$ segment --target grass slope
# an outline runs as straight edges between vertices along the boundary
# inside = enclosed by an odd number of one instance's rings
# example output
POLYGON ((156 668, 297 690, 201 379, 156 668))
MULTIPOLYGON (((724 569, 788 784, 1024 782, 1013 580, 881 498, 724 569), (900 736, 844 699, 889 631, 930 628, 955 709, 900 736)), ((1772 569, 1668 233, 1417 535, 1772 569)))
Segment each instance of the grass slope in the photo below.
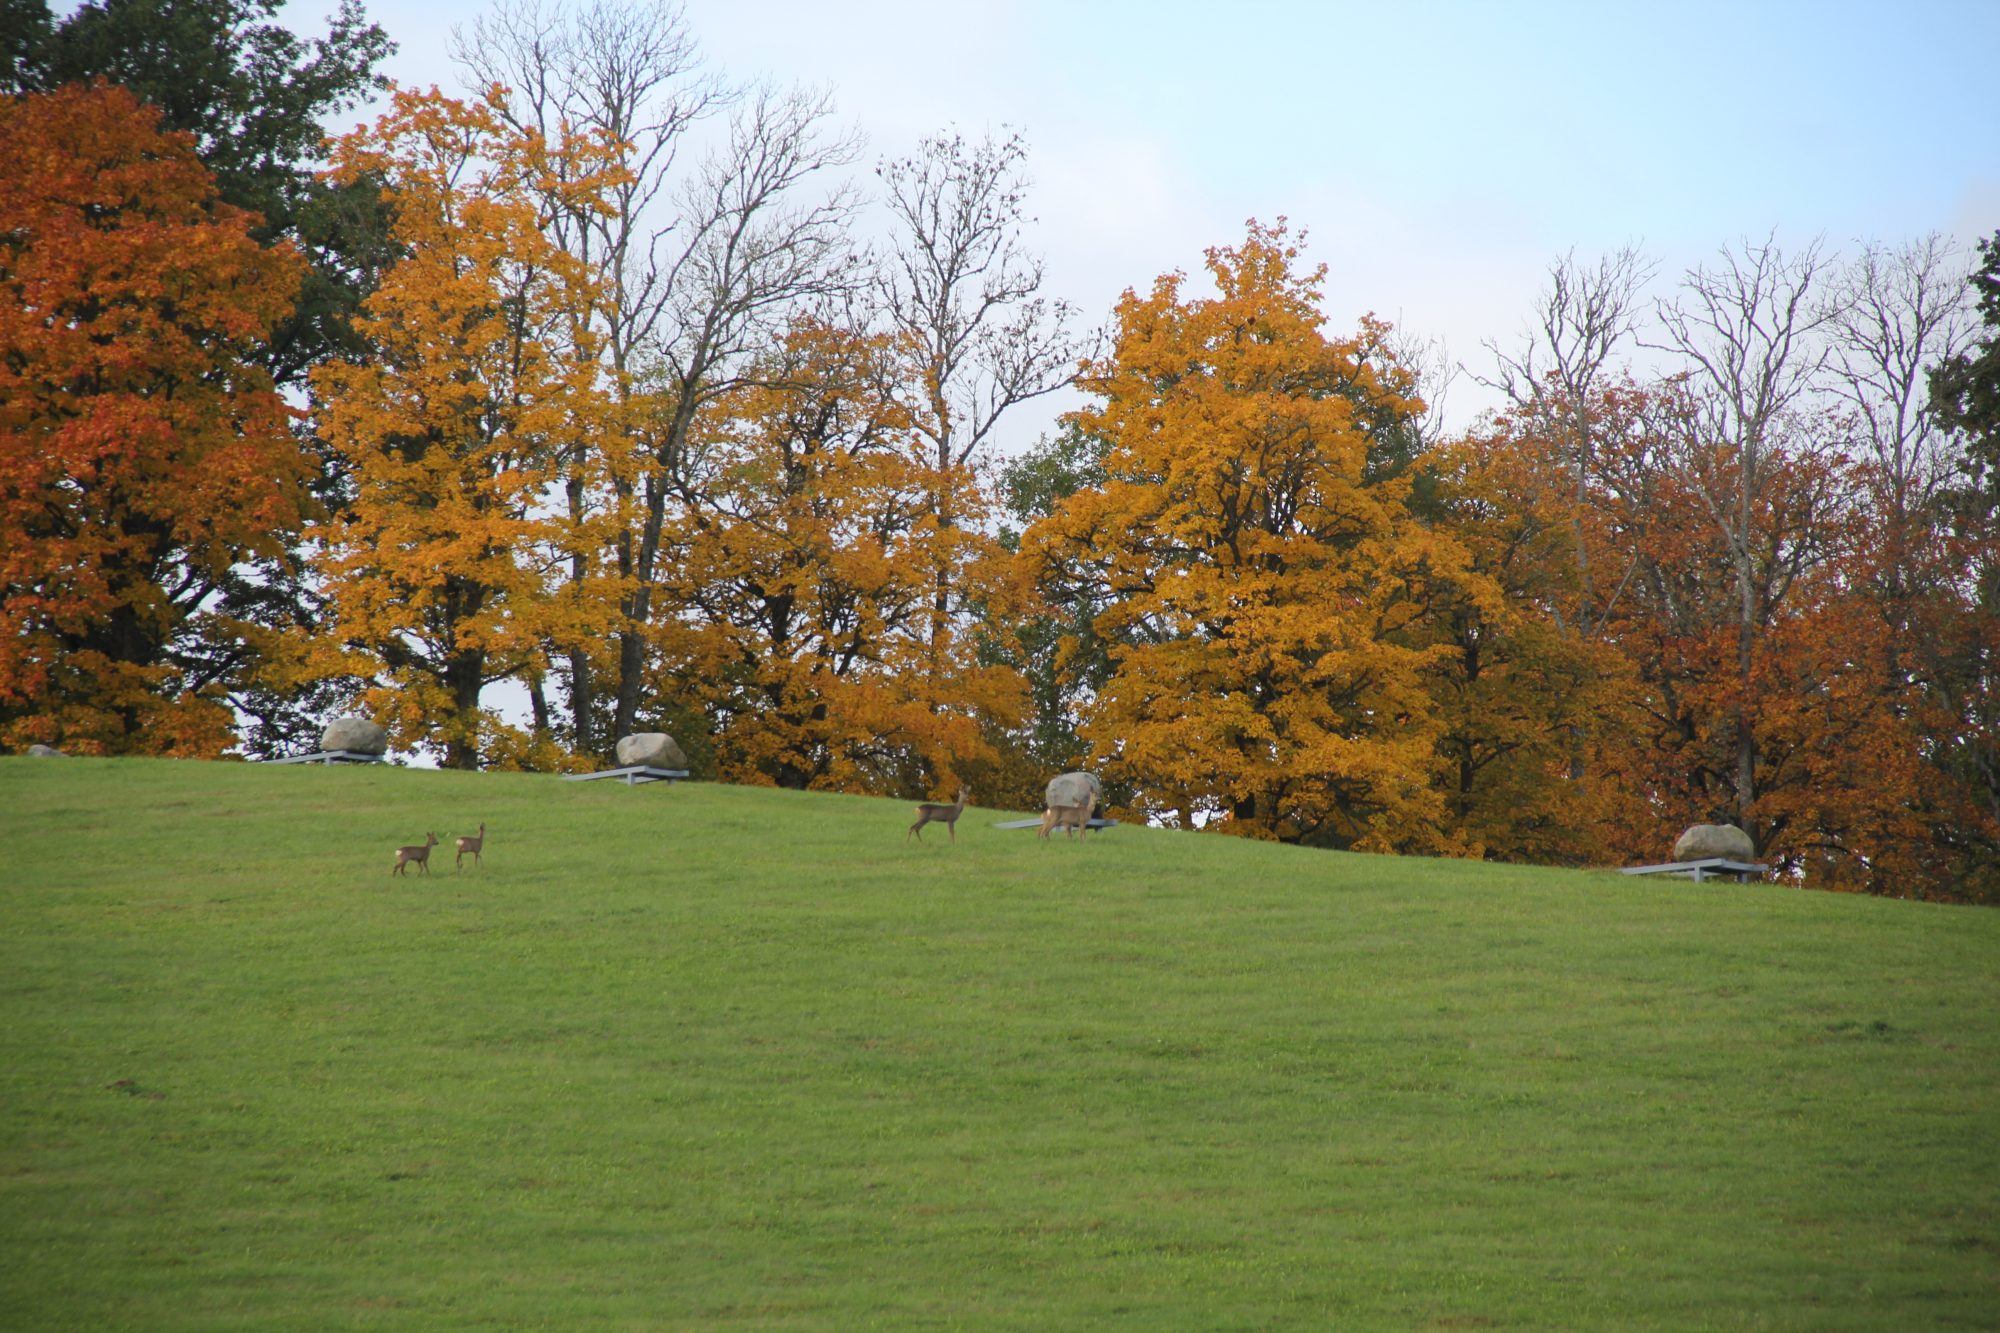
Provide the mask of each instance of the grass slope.
POLYGON ((831 1327, 1853 1328, 1993 1327, 2000 1317, 2000 912, 1579 873, 1319 853, 1139 829, 1047 846, 969 810, 952 847, 937 828, 905 847, 906 805, 705 785, 633 788, 514 775, 125 761, 3 759, 0 780, 0 1322, 8 1328, 831 1327), (393 846, 443 836, 429 877, 391 878, 393 846), (449 836, 489 824, 485 866, 452 874, 449 836))

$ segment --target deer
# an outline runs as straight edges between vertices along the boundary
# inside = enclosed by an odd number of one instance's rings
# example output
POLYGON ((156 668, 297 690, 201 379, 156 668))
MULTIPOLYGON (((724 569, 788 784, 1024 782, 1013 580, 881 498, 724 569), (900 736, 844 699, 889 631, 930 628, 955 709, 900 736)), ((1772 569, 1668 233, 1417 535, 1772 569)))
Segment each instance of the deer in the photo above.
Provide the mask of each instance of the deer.
POLYGON ((955 804, 923 803, 914 807, 917 818, 906 834, 906 844, 912 834, 921 840, 921 827, 930 822, 941 822, 946 823, 951 842, 955 843, 955 823, 963 812, 970 795, 969 790, 960 787, 955 804))
POLYGON ((420 846, 405 846, 397 849, 392 874, 404 874, 406 864, 412 862, 418 864, 424 873, 428 874, 428 859, 430 848, 438 844, 439 840, 434 832, 427 833, 427 842, 420 846))
POLYGON ((1071 840, 1088 833, 1091 814, 1091 805, 1051 806, 1046 808, 1039 827, 1038 836, 1041 840, 1049 840, 1052 828, 1059 826, 1065 827, 1067 835, 1071 840))
POLYGON ((470 852, 474 857, 476 866, 480 864, 485 827, 483 820, 479 826, 479 833, 475 836, 460 836, 455 839, 456 856, 455 869, 462 871, 463 856, 470 852))

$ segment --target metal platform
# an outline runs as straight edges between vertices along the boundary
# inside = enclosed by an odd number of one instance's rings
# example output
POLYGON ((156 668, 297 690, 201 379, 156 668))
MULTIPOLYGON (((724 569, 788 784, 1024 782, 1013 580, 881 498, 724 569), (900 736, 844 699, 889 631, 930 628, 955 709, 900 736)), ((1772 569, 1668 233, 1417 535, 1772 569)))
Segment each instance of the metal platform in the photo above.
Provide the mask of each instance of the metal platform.
POLYGON ((1761 877, 1768 872, 1769 866, 1762 864, 1742 862, 1724 858, 1707 858, 1693 861, 1623 868, 1620 873, 1627 875, 1648 875, 1663 874, 1690 875, 1698 884, 1708 878, 1717 878, 1732 873, 1738 882, 1743 882, 1750 875, 1761 877))
POLYGON ((295 756, 267 759, 258 762, 273 764, 331 764, 340 763, 363 764, 381 764, 389 762, 385 755, 376 755, 344 750, 335 750, 295 756))
POLYGON ((564 774, 565 781, 584 781, 606 779, 618 779, 629 785, 657 781, 665 781, 671 783, 689 776, 688 770, 675 770, 641 765, 613 769, 584 774, 564 774))

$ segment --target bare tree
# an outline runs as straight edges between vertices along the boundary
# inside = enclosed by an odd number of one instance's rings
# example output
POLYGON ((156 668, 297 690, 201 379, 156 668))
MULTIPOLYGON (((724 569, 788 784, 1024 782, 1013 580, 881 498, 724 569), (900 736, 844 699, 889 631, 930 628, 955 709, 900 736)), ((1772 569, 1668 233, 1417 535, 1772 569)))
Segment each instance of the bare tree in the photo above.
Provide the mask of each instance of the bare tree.
MULTIPOLYGON (((1884 618, 1884 668, 1893 686, 1914 685, 1930 703, 1922 720, 1941 777, 1956 770, 1970 779, 1965 791, 1980 794, 1988 818, 2000 818, 2000 770, 1996 770, 1989 669, 1977 624, 1993 622, 1980 606, 1978 563, 1955 538, 1953 493, 1964 480, 1964 440, 1934 416, 1931 371, 1969 350, 1978 331, 1972 301, 1978 256, 1932 233, 1892 249, 1870 244, 1846 267, 1835 341, 1840 395, 1848 402, 1875 477, 1870 533, 1880 543, 1866 567, 1873 576, 1872 598, 1884 618)), ((1941 844, 1971 852, 1975 864, 1981 842, 1976 819, 1947 818, 1941 844)))
MULTIPOLYGON (((897 232, 878 279, 878 294, 888 322, 911 357, 918 396, 913 424, 930 449, 939 476, 933 489, 934 515, 940 530, 961 526, 948 473, 971 463, 1008 409, 1073 384, 1083 344, 1071 331, 1072 307, 1042 296, 1043 266, 1024 249, 1026 145, 1018 134, 971 143, 954 133, 927 137, 911 157, 884 162, 876 169, 897 232)), ((965 598, 941 563, 932 590, 929 638, 934 651, 942 651, 965 598)))
POLYGON ((1497 378, 1480 381, 1503 391, 1517 406, 1546 402, 1553 392, 1571 402, 1587 399, 1605 374, 1621 344, 1633 334, 1639 309, 1638 298, 1656 272, 1656 264, 1630 245, 1585 266, 1569 251, 1549 265, 1549 282, 1537 298, 1533 323, 1521 352, 1511 356, 1488 342, 1498 364, 1497 378))
MULTIPOLYGON (((1860 429, 1860 441, 1882 478, 1882 498, 1888 508, 1882 519, 1892 542, 1899 541, 1916 514, 1931 507, 1939 487, 1949 482, 1957 464, 1949 437, 1933 416, 1928 378, 1930 369, 1967 348, 1975 325, 1968 300, 1972 257, 1948 239, 1934 232, 1894 248, 1869 244, 1840 272, 1832 320, 1834 378, 1839 395, 1850 405, 1860 429)), ((1900 564, 1892 548, 1890 566, 1900 564)))
POLYGON ((1738 692, 1735 708, 1734 799, 1736 820, 1755 837, 1749 811, 1756 798, 1756 740, 1751 688, 1755 643, 1765 616, 1803 569, 1823 555, 1810 539, 1817 528, 1809 509, 1799 511, 1799 526, 1792 534, 1761 531, 1759 521, 1779 454, 1814 450, 1819 438, 1804 422, 1832 353, 1827 333, 1840 308, 1823 293, 1829 260, 1816 240, 1796 255, 1786 255, 1769 236, 1764 242, 1723 248, 1714 267, 1697 266, 1684 276, 1678 297, 1660 302, 1656 310, 1663 341, 1650 345, 1678 356, 1686 368, 1676 381, 1676 409, 1671 418, 1700 497, 1725 544, 1735 577, 1738 692))
MULTIPOLYGON (((736 94, 703 70, 679 5, 596 0, 577 8, 528 0, 477 19, 470 32, 454 29, 449 52, 475 86, 507 88, 503 112, 516 124, 553 137, 564 129, 595 130, 621 146, 625 176, 609 192, 610 211, 553 198, 545 222, 556 241, 598 274, 603 295, 590 320, 615 396, 630 408, 639 351, 657 331, 666 312, 666 258, 684 222, 667 197, 678 161, 695 126, 729 106, 736 94)), ((567 459, 564 501, 573 530, 614 498, 617 450, 600 439, 578 449, 567 459)), ((571 644, 565 655, 570 724, 576 749, 588 753, 603 748, 594 721, 600 689, 589 648, 571 644)), ((577 593, 604 574, 605 552, 580 546, 568 554, 567 578, 577 593)), ((547 726, 548 709, 539 677, 529 683, 537 726, 547 726)), ((622 544, 621 577, 630 573, 629 542, 622 544)))
POLYGON ((1559 445, 1568 461, 1572 494, 1571 543, 1578 593, 1571 607, 1552 607, 1558 626, 1590 639, 1602 631, 1634 569, 1631 557, 1603 592, 1581 518, 1590 493, 1601 444, 1596 402, 1616 368, 1614 357, 1635 331, 1641 292, 1653 277, 1656 265, 1629 245, 1589 265, 1580 263, 1572 250, 1550 264, 1548 284, 1538 296, 1532 326, 1519 353, 1510 355, 1487 343, 1497 362, 1497 376, 1479 382, 1504 392, 1517 411, 1559 445))
POLYGON ((1885 642, 1885 667, 1891 680, 1903 682, 1912 651, 1922 655, 1922 645, 1909 639, 1916 604, 1936 570, 1922 557, 1938 518, 1939 489, 1950 484, 1958 461, 1951 438, 1932 415, 1929 370, 1968 347, 1975 327, 1968 298, 1972 257, 1935 232, 1893 249, 1867 244, 1842 272, 1834 325, 1834 362, 1837 391, 1850 407, 1862 448, 1874 463, 1876 513, 1873 518, 1882 543, 1875 563, 1876 597, 1890 631, 1885 642))
POLYGON ((663 318, 647 340, 643 463, 636 481, 636 524, 620 538, 619 570, 631 583, 619 647, 618 688, 614 725, 621 736, 634 726, 646 662, 646 627, 653 614, 664 522, 671 502, 683 492, 702 407, 754 377, 758 357, 793 311, 853 286, 856 270, 849 234, 854 195, 845 181, 833 181, 816 197, 799 201, 809 183, 853 162, 859 147, 852 135, 830 133, 832 106, 825 93, 753 89, 731 120, 727 143, 705 160, 676 196, 685 232, 662 276, 663 318))
POLYGON ((1440 339, 1415 335, 1397 325, 1383 338, 1382 349, 1391 363, 1408 376, 1409 390, 1422 404, 1422 411, 1410 415, 1409 430, 1415 452, 1421 454, 1439 443, 1446 433, 1447 403, 1451 388, 1464 370, 1452 357, 1447 344, 1440 339))
MULTIPOLYGON (((609 377, 626 408, 629 437, 596 461, 578 459, 567 490, 573 518, 602 503, 614 517, 609 572, 621 585, 611 737, 598 735, 592 720, 601 694, 586 651, 571 653, 568 676, 577 749, 595 751, 634 728, 638 710, 666 516, 681 489, 695 422, 703 405, 734 387, 790 308, 851 282, 847 225, 853 211, 851 189, 838 181, 801 203, 814 181, 852 163, 859 149, 852 136, 831 131, 831 99, 817 92, 730 88, 703 72, 678 5, 628 0, 594 0, 578 9, 529 1, 454 38, 454 55, 476 81, 509 87, 508 110, 519 122, 547 130, 565 123, 599 130, 624 145, 629 176, 607 213, 553 206, 549 222, 568 248, 602 274, 606 294, 594 318, 609 377), (726 111, 731 114, 720 144, 689 165, 698 126, 726 111)), ((590 573, 578 555, 570 574, 579 581, 590 573)))
POLYGON ((970 143, 955 133, 926 138, 912 157, 885 162, 877 168, 898 233, 880 280, 882 304, 892 325, 911 344, 923 386, 918 428, 929 442, 940 470, 962 465, 980 448, 1006 410, 1072 384, 1083 343, 1071 332, 1072 307, 1040 295, 1044 277, 1041 261, 1024 250, 1026 145, 1018 135, 970 143))

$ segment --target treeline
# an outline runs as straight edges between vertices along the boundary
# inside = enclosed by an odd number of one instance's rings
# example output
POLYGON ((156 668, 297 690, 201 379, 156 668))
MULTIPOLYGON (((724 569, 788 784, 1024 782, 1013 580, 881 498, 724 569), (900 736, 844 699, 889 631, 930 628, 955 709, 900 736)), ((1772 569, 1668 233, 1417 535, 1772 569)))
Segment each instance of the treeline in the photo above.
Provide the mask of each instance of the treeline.
POLYGON ((1282 222, 1209 252, 1203 282, 1171 274, 1121 299, 1105 332, 1087 337, 1025 249, 1024 146, 941 134, 869 173, 821 96, 731 85, 704 70, 674 11, 624 3, 511 11, 462 34, 454 52, 476 96, 398 90, 379 120, 320 146, 319 123, 370 95, 388 41, 352 4, 311 44, 271 23, 275 0, 88 5, 60 23, 28 5, 0 107, 0 743, 102 753, 267 755, 307 745, 327 714, 359 708, 450 767, 593 768, 632 730, 669 730, 704 770, 730 780, 919 796, 967 783, 987 802, 1032 806, 1050 772, 1090 766, 1126 810, 1167 821, 1313 845, 1585 864, 1657 859, 1688 822, 1740 822, 1784 872, 1820 886, 1979 902, 2000 899, 2000 584, 1993 382, 2000 236, 1972 258, 1938 238, 1847 255, 1744 244, 1648 301, 1652 272, 1637 254, 1553 264, 1528 341, 1493 358, 1507 406, 1461 434, 1439 429, 1442 358, 1378 321, 1330 333, 1316 270, 1282 222), (1072 383, 1088 402, 1022 457, 996 454, 996 423, 1072 383), (493 707, 503 681, 528 699, 523 722, 493 707))
POLYGON ((1245 244, 1208 255, 1216 296, 1189 297, 1177 277, 1120 303, 1111 352, 1085 369, 1096 405, 1070 417, 1070 435, 1009 471, 1041 515, 1020 537, 1032 579, 1053 608, 1036 678, 1050 745, 1067 714, 1148 813, 1314 843, 1582 864, 1663 859, 1672 832, 1696 820, 1739 823, 1783 870, 1819 886, 1992 901, 2000 793, 1993 670, 2000 651, 2000 563, 1991 387, 2000 237, 1985 247, 1986 340, 1975 343, 1965 257, 1937 239, 1837 259, 1765 244, 1729 249, 1650 306, 1639 299, 1648 271, 1635 255, 1553 265, 1528 342, 1494 371, 1509 405, 1460 437, 1436 438, 1416 397, 1426 357, 1398 352, 1391 331, 1367 320, 1347 339, 1323 334, 1317 285, 1283 230, 1254 228, 1245 244), (1651 353, 1645 374, 1620 358, 1632 340, 1651 353))

